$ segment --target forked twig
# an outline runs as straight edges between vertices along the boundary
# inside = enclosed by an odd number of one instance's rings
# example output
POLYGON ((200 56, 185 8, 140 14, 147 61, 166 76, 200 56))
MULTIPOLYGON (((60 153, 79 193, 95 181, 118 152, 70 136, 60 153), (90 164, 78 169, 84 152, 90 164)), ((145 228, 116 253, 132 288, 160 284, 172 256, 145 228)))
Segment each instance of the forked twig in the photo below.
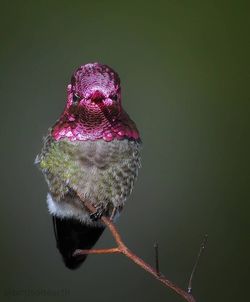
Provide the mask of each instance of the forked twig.
MULTIPOLYGON (((117 245, 117 247, 105 249, 78 250, 74 251, 74 256, 82 255, 87 254, 122 254, 124 255, 136 264, 149 273, 157 280, 162 283, 166 287, 168 287, 184 299, 189 302, 195 302, 194 297, 188 292, 182 289, 174 283, 166 278, 163 274, 158 271, 157 266, 154 268, 139 257, 130 250, 124 243, 118 231, 115 226, 109 218, 102 216, 101 219, 104 224, 105 224, 112 234, 117 245)), ((85 206, 91 213, 95 213, 95 208, 90 204, 92 203, 87 202, 82 198, 78 194, 78 196, 83 202, 85 206)), ((157 252, 158 255, 158 249, 157 252)))

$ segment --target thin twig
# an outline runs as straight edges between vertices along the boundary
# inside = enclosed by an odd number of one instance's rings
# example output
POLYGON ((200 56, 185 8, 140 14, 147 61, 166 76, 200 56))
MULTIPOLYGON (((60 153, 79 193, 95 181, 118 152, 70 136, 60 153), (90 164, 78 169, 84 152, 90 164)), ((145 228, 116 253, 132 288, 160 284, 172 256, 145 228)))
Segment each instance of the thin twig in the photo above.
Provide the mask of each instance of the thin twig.
POLYGON ((120 249, 117 247, 113 248, 103 249, 99 249, 83 250, 77 249, 73 254, 73 256, 77 256, 87 254, 110 254, 121 253, 120 249))
POLYGON ((157 274, 160 275, 159 264, 159 246, 157 242, 154 243, 155 255, 155 266, 157 274))
MULTIPOLYGON (((74 253, 75 256, 79 255, 90 254, 112 254, 119 253, 124 255, 136 264, 149 273, 157 280, 162 283, 166 287, 168 287, 184 299, 189 302, 196 302, 193 296, 189 293, 182 289, 174 283, 167 279, 163 274, 158 271, 135 254, 125 245, 118 231, 115 226, 109 218, 102 216, 101 219, 102 223, 107 226, 113 236, 116 243, 118 247, 106 249, 79 250, 76 250, 74 253)), ((95 213, 95 209, 90 202, 86 202, 79 194, 78 196, 83 202, 85 206, 91 213, 95 213)))
POLYGON ((199 261, 201 256, 204 251, 208 238, 208 237, 207 233, 204 237, 199 250, 197 257, 195 262, 189 279, 188 288, 188 293, 191 294, 192 290, 192 282, 193 278, 198 266, 199 261))

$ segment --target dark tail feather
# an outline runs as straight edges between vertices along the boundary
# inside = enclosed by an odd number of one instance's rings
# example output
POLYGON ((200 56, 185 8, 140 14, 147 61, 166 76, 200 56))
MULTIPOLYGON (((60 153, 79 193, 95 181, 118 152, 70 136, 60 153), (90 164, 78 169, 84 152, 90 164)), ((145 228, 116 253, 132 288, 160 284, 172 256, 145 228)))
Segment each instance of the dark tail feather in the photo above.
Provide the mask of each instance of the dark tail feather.
POLYGON ((74 257, 72 254, 77 249, 91 249, 95 244, 103 232, 105 228, 92 227, 85 225, 74 219, 63 219, 53 216, 53 223, 55 236, 58 248, 63 258, 66 267, 70 269, 75 269, 79 267, 83 263, 87 257, 87 255, 83 255, 74 257))

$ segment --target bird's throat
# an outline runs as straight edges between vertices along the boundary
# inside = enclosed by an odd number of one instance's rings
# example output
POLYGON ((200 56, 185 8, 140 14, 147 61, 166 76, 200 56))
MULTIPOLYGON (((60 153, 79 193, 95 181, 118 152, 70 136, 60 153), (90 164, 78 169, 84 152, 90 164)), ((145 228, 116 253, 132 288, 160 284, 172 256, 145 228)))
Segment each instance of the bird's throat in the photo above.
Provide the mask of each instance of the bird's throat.
POLYGON ((118 113, 114 114, 114 112, 110 111, 106 108, 102 110, 97 108, 97 110, 87 110, 85 107, 80 110, 72 110, 65 111, 57 122, 54 126, 52 130, 52 135, 55 140, 68 139, 66 140, 74 141, 95 140, 102 139, 106 141, 111 141, 115 139, 122 139, 126 138, 133 139, 139 139, 139 133, 134 122, 131 120, 125 111, 121 111, 118 113))

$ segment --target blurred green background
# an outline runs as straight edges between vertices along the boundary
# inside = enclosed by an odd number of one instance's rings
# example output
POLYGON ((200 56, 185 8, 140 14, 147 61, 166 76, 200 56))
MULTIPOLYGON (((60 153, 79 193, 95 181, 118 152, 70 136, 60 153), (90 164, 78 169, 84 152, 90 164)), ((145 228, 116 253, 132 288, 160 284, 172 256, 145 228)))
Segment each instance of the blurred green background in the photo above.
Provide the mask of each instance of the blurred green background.
MULTIPOLYGON (((183 287, 187 287, 187 280, 204 234, 209 234, 209 241, 194 281, 194 294, 198 301, 246 301, 248 296, 249 274, 249 162, 250 68, 249 1, 141 1, 1 1, 0 31, 1 35, 0 63, 1 123, 1 253, 1 301, 146 301, 183 301, 125 258, 113 255, 93 256, 77 271, 70 271, 65 268, 56 248, 51 220, 45 202, 47 187, 41 174, 32 163, 42 144, 42 137, 58 117, 64 106, 66 95, 66 86, 74 69, 84 63, 97 61, 110 65, 119 73, 122 81, 123 105, 138 125, 144 143, 142 168, 135 188, 117 225, 131 249, 153 264, 153 244, 156 239, 160 245, 160 268, 169 278, 183 287), (46 290, 52 292, 43 294, 38 293, 46 290)), ((111 236, 106 231, 96 247, 107 247, 113 244, 111 236)))

